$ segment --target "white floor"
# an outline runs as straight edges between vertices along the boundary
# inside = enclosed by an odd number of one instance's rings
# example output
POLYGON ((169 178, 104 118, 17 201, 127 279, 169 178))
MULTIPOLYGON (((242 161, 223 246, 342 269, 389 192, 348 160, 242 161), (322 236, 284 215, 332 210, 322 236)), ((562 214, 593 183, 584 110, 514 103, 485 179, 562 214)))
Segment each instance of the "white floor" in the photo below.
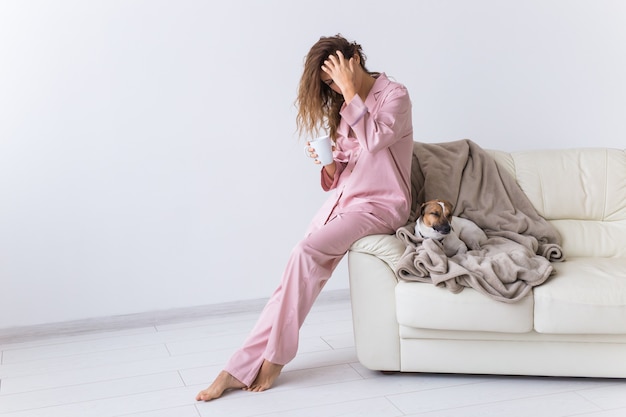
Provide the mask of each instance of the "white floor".
POLYGON ((0 345, 0 417, 106 417, 110 416, 157 417, 251 416, 302 417, 352 416, 357 417, 425 416, 438 417, 470 416, 545 417, 571 416, 626 417, 626 380, 419 374, 383 374, 365 369, 357 362, 353 344, 349 301, 343 297, 338 299, 319 299, 302 330, 300 351, 296 359, 285 368, 275 387, 263 393, 231 392, 220 399, 209 403, 197 403, 194 399, 197 392, 209 384, 231 352, 240 344, 255 321, 257 312, 219 314, 201 319, 139 328, 42 339, 0 345))

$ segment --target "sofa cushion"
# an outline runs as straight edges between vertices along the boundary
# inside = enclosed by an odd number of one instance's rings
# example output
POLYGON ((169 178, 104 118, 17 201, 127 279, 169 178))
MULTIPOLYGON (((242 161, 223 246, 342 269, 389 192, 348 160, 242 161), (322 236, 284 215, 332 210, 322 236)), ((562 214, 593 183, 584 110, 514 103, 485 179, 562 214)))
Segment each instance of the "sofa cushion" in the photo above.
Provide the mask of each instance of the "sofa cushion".
POLYGON ((626 334, 626 258, 569 258, 566 262, 553 264, 557 273, 545 283, 534 289, 535 309, 535 331, 542 333, 569 334, 626 334))
POLYGON ((540 214, 549 220, 558 219, 598 220, 613 221, 626 219, 626 207, 623 202, 626 197, 626 184, 623 179, 626 174, 626 151, 618 149, 594 148, 585 149, 545 150, 509 153, 498 151, 489 152, 502 167, 513 175, 540 214))
POLYGON ((619 257, 626 258, 626 220, 612 221, 582 221, 574 219, 559 219, 550 221, 560 233, 562 237, 562 247, 567 258, 584 257, 619 257))
POLYGON ((530 295, 515 303, 505 303, 494 300, 470 288, 466 288, 462 292, 455 294, 446 289, 427 283, 410 282, 400 281, 395 287, 396 299, 396 311, 398 323, 403 326, 426 329, 522 333, 531 331, 533 327, 533 297, 530 295))
POLYGON ((626 167, 626 151, 617 149, 597 148, 586 149, 544 150, 509 153, 498 151, 489 152, 501 167, 512 174, 539 214, 551 221, 561 235, 563 251, 566 257, 592 256, 612 257, 625 255, 626 247, 623 238, 626 227, 626 167))

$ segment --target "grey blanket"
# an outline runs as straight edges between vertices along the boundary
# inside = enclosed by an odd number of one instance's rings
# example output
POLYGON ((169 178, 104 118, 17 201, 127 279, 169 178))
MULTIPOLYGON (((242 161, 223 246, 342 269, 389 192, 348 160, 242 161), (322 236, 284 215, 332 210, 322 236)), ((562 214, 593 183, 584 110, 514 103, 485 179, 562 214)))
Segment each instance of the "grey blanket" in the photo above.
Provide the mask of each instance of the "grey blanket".
POLYGON ((544 283, 554 271, 549 261, 563 261, 564 257, 560 243, 560 236, 555 228, 539 215, 513 177, 499 167, 493 158, 470 139, 436 144, 415 143, 412 168, 413 202, 410 223, 397 230, 396 236, 406 244, 406 250, 396 266, 396 274, 400 279, 427 282, 445 287, 454 292, 459 292, 467 286, 495 299, 504 302, 515 302, 527 295, 532 287, 544 283), (474 242, 467 246, 472 250, 447 257, 441 243, 431 239, 424 240, 414 234, 415 221, 419 215, 418 208, 421 203, 436 198, 449 200, 455 207, 453 215, 471 220, 484 231, 487 238, 477 248, 474 242))

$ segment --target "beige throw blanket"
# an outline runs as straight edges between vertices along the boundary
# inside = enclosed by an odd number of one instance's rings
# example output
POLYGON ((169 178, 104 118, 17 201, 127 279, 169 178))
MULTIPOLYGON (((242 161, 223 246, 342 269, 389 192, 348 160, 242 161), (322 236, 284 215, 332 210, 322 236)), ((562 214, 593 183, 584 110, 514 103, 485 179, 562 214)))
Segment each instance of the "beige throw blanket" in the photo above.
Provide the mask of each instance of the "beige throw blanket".
POLYGON ((465 287, 470 287, 499 301, 514 302, 526 296, 533 286, 539 285, 546 281, 553 272, 550 261, 564 261, 558 232, 552 225, 539 215, 512 176, 500 168, 492 157, 470 139, 436 144, 415 143, 412 168, 413 202, 410 223, 398 230, 396 236, 406 244, 406 250, 396 266, 396 273, 399 279, 426 282, 445 287, 454 292, 460 292, 465 287), (471 220, 485 232, 487 238, 477 248, 474 242, 466 242, 470 251, 447 257, 441 243, 431 239, 424 240, 413 233, 420 203, 437 198, 448 200, 455 206, 454 215, 471 220))

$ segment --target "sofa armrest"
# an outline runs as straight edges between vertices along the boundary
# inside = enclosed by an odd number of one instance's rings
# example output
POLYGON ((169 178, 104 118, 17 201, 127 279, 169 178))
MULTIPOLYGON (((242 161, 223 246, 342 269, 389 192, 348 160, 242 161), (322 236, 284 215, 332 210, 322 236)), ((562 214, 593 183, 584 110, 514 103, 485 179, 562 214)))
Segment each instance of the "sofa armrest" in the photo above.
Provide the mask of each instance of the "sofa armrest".
POLYGON ((405 246, 403 242, 394 235, 378 234, 364 237, 355 242, 350 249, 350 251, 372 255, 380 259, 388 265, 393 271, 398 261, 405 251, 405 246))
POLYGON ((393 371, 400 371, 400 348, 399 327, 396 316, 395 288, 398 282, 393 267, 403 252, 404 246, 394 235, 373 235, 361 239, 354 244, 348 254, 348 263, 355 343, 358 359, 362 365, 372 370, 393 371))

